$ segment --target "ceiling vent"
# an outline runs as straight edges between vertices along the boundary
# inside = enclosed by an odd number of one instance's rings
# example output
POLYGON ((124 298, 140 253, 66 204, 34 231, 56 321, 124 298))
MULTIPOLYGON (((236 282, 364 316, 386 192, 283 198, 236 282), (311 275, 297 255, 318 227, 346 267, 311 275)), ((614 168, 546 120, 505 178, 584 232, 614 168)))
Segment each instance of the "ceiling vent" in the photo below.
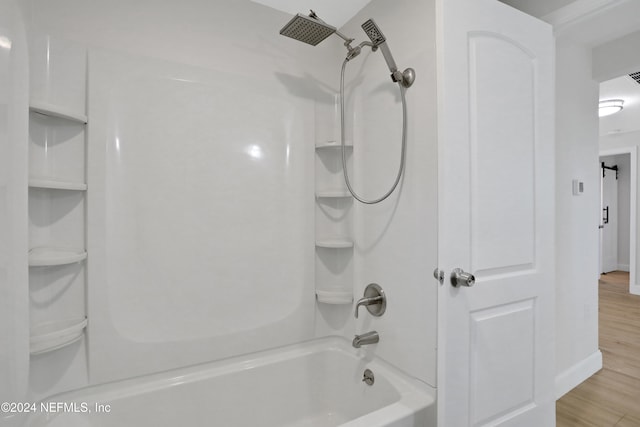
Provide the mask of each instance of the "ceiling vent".
POLYGON ((640 72, 635 72, 628 75, 633 79, 639 84, 640 84, 640 72))

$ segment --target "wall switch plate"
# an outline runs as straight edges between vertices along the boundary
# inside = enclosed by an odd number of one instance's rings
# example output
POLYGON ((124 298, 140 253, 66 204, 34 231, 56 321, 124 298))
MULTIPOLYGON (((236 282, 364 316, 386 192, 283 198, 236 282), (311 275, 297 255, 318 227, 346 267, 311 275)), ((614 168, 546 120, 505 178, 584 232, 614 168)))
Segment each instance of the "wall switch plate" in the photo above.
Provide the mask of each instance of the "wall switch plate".
POLYGON ((584 192, 584 182, 576 179, 572 180, 573 186, 573 195, 582 195, 584 192))

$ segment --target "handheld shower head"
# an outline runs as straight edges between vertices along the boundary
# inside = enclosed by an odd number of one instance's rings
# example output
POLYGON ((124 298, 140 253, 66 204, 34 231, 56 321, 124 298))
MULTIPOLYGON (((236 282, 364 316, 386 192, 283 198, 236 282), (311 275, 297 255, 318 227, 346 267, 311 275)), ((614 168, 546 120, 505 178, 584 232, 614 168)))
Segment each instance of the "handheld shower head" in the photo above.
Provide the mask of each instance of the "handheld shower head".
POLYGON ((415 79, 415 71, 411 68, 406 69, 404 72, 399 71, 388 46, 386 42, 386 38, 373 19, 368 19, 362 26, 362 28, 370 39, 373 44, 374 48, 380 48, 390 71, 392 80, 400 83, 406 88, 410 87, 413 83, 415 79))
POLYGON ((369 19, 361 26, 374 45, 379 45, 386 42, 386 38, 381 31, 373 19, 369 19))
POLYGON ((381 31, 373 19, 369 19, 363 25, 362 23, 362 28, 370 39, 374 46, 379 47, 381 50, 389 68, 392 74, 397 71, 397 67, 394 60, 389 48, 386 42, 386 38, 381 31))

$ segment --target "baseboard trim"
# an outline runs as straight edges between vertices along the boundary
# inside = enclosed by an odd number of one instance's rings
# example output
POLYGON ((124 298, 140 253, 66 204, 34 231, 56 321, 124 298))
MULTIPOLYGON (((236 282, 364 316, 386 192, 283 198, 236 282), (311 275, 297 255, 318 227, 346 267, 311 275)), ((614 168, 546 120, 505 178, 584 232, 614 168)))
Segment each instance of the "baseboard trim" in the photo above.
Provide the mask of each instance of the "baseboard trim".
POLYGON ((556 399, 558 399, 597 372, 602 368, 602 354, 599 349, 596 352, 556 376, 555 383, 556 399))
POLYGON ((619 272, 620 271, 628 272, 630 271, 629 266, 628 264, 618 264, 617 268, 619 272))

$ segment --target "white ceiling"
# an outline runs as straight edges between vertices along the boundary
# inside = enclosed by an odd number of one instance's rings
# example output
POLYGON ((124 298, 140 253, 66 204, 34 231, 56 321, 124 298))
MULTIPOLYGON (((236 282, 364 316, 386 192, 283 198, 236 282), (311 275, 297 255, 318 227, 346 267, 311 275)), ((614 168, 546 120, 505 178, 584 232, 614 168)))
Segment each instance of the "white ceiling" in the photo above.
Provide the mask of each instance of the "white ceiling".
MULTIPOLYGON (((576 41, 592 47, 607 43, 631 33, 638 31, 640 28, 640 1, 636 0, 610 0, 589 12, 585 13, 581 18, 572 22, 569 18, 559 33, 563 36, 567 36, 576 41)), ((547 17, 548 18, 559 17, 557 13, 547 17)), ((584 2, 584 0, 580 0, 573 3, 573 5, 577 5, 579 1, 584 2)))
POLYGON ((604 135, 611 134, 636 131, 640 130, 640 84, 636 83, 630 76, 627 75, 600 83, 600 100, 615 99, 620 99, 624 100, 624 106, 623 110, 610 116, 600 118, 600 135, 604 135))
POLYGON ((533 16, 541 18, 569 4, 574 2, 574 0, 539 0, 535 1, 527 0, 499 0, 504 3, 508 4, 515 8, 533 16))
POLYGON ((250 0, 256 2, 293 15, 300 13, 307 15, 312 8, 322 20, 337 28, 341 27, 372 0, 269 0, 250 0))

